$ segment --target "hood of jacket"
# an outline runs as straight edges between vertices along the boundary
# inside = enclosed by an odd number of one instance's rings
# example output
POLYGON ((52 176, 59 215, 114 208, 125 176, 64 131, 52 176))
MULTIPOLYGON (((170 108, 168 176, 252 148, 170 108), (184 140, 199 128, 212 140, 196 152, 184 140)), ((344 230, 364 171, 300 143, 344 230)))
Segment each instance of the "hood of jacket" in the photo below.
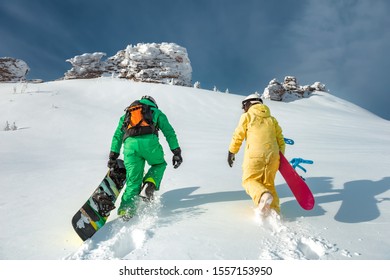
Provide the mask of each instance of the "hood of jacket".
POLYGON ((263 104, 255 104, 250 107, 247 113, 252 115, 258 116, 263 118, 270 117, 271 115, 269 107, 263 104))

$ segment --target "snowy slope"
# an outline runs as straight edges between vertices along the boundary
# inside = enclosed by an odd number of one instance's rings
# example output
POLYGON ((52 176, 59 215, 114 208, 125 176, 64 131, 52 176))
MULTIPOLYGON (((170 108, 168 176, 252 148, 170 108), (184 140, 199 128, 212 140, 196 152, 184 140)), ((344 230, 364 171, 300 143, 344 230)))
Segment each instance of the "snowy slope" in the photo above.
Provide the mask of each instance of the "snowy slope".
POLYGON ((58 81, 41 84, 0 84, 0 125, 15 124, 18 130, 0 131, 0 209, 2 213, 0 217, 0 259, 140 259, 144 260, 275 259, 390 259, 390 243, 388 238, 390 211, 390 151, 390 123, 350 103, 324 92, 316 92, 312 97, 288 103, 265 101, 283 129, 285 137, 295 139, 295 145, 287 147, 286 158, 299 157, 315 161, 313 165, 304 165, 309 172, 303 173, 316 198, 316 207, 311 211, 301 210, 280 175, 275 179, 281 199, 282 218, 271 217, 264 221, 257 219, 251 201, 241 186, 241 168, 243 149, 239 153, 233 168, 228 167, 226 159, 231 136, 240 116, 242 96, 174 86, 138 83, 108 78, 91 80, 58 81), (91 239, 83 243, 73 230, 70 222, 73 215, 84 202, 104 176, 111 138, 124 108, 133 100, 145 94, 152 95, 169 118, 177 133, 183 152, 184 164, 175 171, 171 164, 171 154, 161 134, 161 142, 165 148, 168 166, 155 204, 140 210, 140 216, 125 224, 118 220, 115 213, 111 215, 106 226, 91 239))

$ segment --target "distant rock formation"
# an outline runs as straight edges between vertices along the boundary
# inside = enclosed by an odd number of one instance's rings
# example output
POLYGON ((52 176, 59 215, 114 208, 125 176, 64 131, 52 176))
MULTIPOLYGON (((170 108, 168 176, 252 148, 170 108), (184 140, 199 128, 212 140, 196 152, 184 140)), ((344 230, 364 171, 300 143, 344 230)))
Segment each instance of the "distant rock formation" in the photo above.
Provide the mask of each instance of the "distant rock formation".
POLYGON ((30 69, 27 64, 27 63, 20 59, 17 59, 9 57, 3 57, 1 58, 0 59, 0 82, 15 82, 22 81, 26 80, 26 76, 30 69))
POLYGON ((96 52, 91 54, 86 53, 86 54, 76 56, 73 58, 65 60, 73 65, 72 69, 65 73, 65 79, 87 79, 94 78, 102 76, 106 69, 106 63, 100 60, 107 54, 100 52, 96 52))
POLYGON ((107 54, 100 52, 88 53, 66 60, 72 64, 73 68, 65 73, 64 79, 81 79, 101 77, 106 75, 129 79, 137 81, 159 83, 187 86, 192 86, 191 82, 192 76, 192 67, 185 48, 173 43, 151 43, 149 44, 138 44, 134 46, 130 45, 124 50, 120 50, 113 56, 108 58, 104 61, 101 60, 107 54))
POLYGON ((272 79, 264 90, 263 95, 262 93, 262 98, 267 99, 278 101, 290 101, 301 98, 307 97, 314 91, 326 91, 325 85, 319 82, 315 82, 314 84, 310 85, 300 86, 297 81, 296 77, 292 76, 286 76, 281 84, 277 79, 272 79))

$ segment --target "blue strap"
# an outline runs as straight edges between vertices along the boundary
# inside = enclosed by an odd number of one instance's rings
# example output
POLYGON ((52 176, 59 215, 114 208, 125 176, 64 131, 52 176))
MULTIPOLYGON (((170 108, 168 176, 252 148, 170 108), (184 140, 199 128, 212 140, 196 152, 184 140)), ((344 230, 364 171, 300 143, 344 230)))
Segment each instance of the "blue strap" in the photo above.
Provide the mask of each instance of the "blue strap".
POLYGON ((294 145, 294 140, 286 138, 284 138, 284 142, 289 145, 294 145))
POLYGON ((293 158, 290 162, 294 169, 297 167, 301 169, 305 172, 306 172, 306 169, 299 165, 302 164, 313 164, 313 161, 311 160, 307 160, 300 158, 293 158))

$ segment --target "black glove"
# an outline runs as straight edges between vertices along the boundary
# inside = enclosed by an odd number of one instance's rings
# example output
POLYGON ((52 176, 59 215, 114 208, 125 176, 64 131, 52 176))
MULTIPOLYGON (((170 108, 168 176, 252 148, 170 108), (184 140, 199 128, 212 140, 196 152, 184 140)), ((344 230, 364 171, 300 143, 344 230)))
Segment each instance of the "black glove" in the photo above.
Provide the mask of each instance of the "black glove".
POLYGON ((111 151, 109 155, 109 160, 107 164, 107 165, 110 169, 115 167, 116 163, 116 159, 119 157, 119 153, 113 152, 111 151))
POLYGON ((235 154, 234 154, 229 151, 228 154, 228 163, 230 167, 233 167, 233 165, 235 158, 235 154))
POLYGON ((177 148, 173 150, 172 149, 173 154, 174 154, 172 159, 172 163, 175 169, 179 167, 183 161, 181 154, 181 149, 179 148, 181 147, 177 148))

